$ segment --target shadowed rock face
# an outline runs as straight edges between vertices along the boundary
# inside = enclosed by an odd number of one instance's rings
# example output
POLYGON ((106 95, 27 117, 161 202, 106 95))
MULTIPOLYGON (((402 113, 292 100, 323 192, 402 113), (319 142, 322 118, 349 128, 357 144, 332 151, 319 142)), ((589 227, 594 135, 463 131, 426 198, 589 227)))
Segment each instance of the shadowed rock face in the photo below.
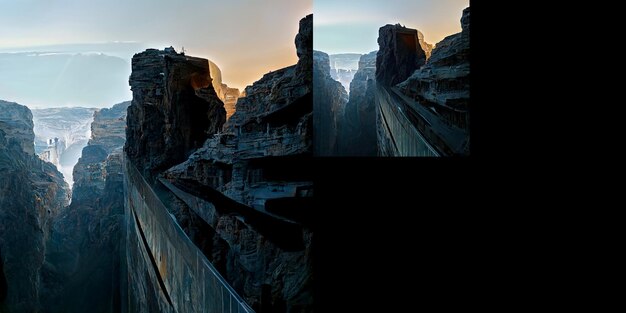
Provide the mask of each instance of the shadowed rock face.
POLYGON ((83 148, 82 155, 74 169, 74 186, 71 204, 55 221, 46 252, 46 262, 43 268, 42 302, 50 313, 84 312, 88 307, 90 312, 120 312, 120 253, 122 238, 122 228, 124 216, 122 158, 126 111, 131 102, 125 102, 116 105, 109 109, 102 109, 94 113, 94 120, 91 126, 92 136, 87 146, 83 148))
POLYGON ((312 121, 313 117, 312 72, 312 14, 300 21, 300 30, 295 40, 299 61, 296 65, 270 72, 245 90, 245 97, 238 99, 236 111, 225 128, 225 132, 207 140, 188 160, 167 170, 162 176, 169 182, 201 197, 188 202, 172 199, 173 213, 183 228, 233 287, 256 312, 313 312, 311 251, 312 233, 307 227, 303 204, 312 196, 311 174, 308 170, 313 150, 312 121), (205 207, 203 214, 196 206, 205 207))
POLYGON ((314 57, 313 82, 315 91, 314 94, 314 145, 315 155, 320 156, 330 156, 337 155, 339 150, 338 139, 341 126, 341 119, 344 114, 344 108, 346 104, 348 96, 346 91, 340 82, 333 79, 330 74, 330 62, 329 55, 323 52, 318 51, 314 51, 314 57))
POLYGON ((124 150, 132 162, 151 179, 157 173, 185 160, 194 150, 202 146, 205 140, 218 131, 225 121, 226 115, 222 102, 217 96, 211 84, 209 64, 206 59, 191 57, 176 53, 172 47, 162 51, 151 49, 135 55, 132 60, 132 73, 129 81, 133 95, 132 103, 128 110, 128 119, 126 132, 127 144, 124 150))
POLYGON ((362 55, 359 61, 359 68, 352 81, 350 87, 350 96, 344 112, 341 132, 339 137, 340 155, 347 156, 376 156, 377 152, 375 98, 375 87, 376 61, 377 51, 373 51, 368 54, 362 55))
POLYGON ((387 86, 393 86, 407 79, 413 72, 424 64, 426 59, 426 55, 419 44, 418 35, 417 30, 404 27, 398 24, 394 25, 387 25, 380 28, 379 31, 378 43, 380 48, 377 54, 376 67, 376 77, 377 83, 387 86))
POLYGON ((405 94, 425 106, 430 107, 440 116, 450 124, 463 129, 469 129, 469 112, 470 72, 469 51, 470 47, 469 24, 470 8, 466 8, 461 19, 462 32, 447 37, 437 44, 425 66, 415 72, 404 82, 397 87, 405 94))
POLYGON ((40 300, 42 275, 41 270, 46 250, 46 241, 50 234, 50 228, 55 219, 67 204, 69 199, 69 189, 62 176, 52 164, 40 160, 34 153, 34 134, 32 128, 32 115, 29 109, 17 104, 0 101, 0 154, 0 268, 3 272, 0 276, 0 312, 36 312, 42 309, 40 300))

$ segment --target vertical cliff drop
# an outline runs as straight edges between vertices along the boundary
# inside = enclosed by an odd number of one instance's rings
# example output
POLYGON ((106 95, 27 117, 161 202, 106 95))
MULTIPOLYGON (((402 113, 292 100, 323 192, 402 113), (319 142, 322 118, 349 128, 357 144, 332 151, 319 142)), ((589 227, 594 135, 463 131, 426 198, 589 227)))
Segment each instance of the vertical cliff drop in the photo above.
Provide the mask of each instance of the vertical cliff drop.
POLYGON ((34 153, 34 138, 32 112, 26 107, 15 103, 0 101, 0 268, 3 272, 0 276, 2 287, 0 301, 0 311, 15 312, 34 312, 42 310, 41 303, 42 267, 44 263, 46 249, 46 242, 50 235, 50 229, 55 219, 67 204, 69 199, 69 187, 63 180, 62 174, 51 164, 40 160, 34 153))
MULTIPOLYGON (((223 130, 225 111, 211 84, 200 84, 194 89, 192 81, 209 76, 209 70, 205 60, 179 55, 172 51, 147 51, 133 58, 133 73, 130 81, 134 96, 128 115, 127 141, 125 148, 130 163, 145 175, 155 193, 181 228, 239 295, 257 312, 310 312, 312 308, 312 272, 310 251, 313 234, 308 228, 312 193, 312 180, 309 166, 313 150, 312 121, 313 117, 312 88, 312 14, 300 21, 300 29, 295 41, 299 60, 296 65, 270 72, 245 90, 245 96, 238 99, 235 112, 223 130), (177 60, 177 71, 187 75, 171 75, 171 60, 177 60), (185 128, 191 115, 195 115, 196 127, 185 128)), ((138 217, 137 222, 141 229, 130 234, 128 262, 131 300, 130 307, 164 311, 184 304, 177 294, 188 294, 192 304, 199 295, 177 283, 184 273, 166 270, 174 260, 164 263, 170 253, 159 248, 158 235, 138 217), (154 259, 139 250, 142 244, 154 248, 154 259), (155 274, 145 275, 153 271, 151 263, 158 267, 155 274), (146 234, 146 241, 142 243, 142 234, 146 234)))

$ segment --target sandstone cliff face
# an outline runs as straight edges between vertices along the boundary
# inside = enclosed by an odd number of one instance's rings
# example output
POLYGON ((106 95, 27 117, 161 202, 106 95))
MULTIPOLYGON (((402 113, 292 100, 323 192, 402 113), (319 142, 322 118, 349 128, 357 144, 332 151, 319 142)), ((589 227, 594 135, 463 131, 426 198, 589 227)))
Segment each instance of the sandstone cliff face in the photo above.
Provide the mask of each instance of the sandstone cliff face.
POLYGON ((368 54, 362 55, 359 61, 359 68, 351 83, 349 100, 346 105, 345 112, 343 116, 342 130, 339 137, 340 147, 339 155, 348 156, 377 156, 375 97, 375 87, 376 63, 377 51, 373 51, 368 54))
POLYGON ((226 111, 226 117, 227 121, 234 113, 235 109, 235 104, 240 95, 239 89, 230 87, 222 81, 222 76, 220 68, 213 62, 209 60, 210 73, 212 80, 212 84, 215 91, 219 99, 224 103, 224 107, 226 111))
POLYGON ((377 54, 376 67, 376 77, 377 83, 387 86, 393 86, 407 79, 414 71, 422 66, 426 60, 426 55, 419 44, 418 35, 417 30, 404 27, 399 24, 393 25, 388 24, 379 29, 378 43, 380 48, 377 54))
POLYGON ((41 295, 40 289, 42 278, 41 269, 46 251, 46 242, 50 233, 50 228, 55 218, 67 204, 69 199, 69 189, 62 176, 52 164, 40 160, 34 153, 34 134, 32 130, 32 115, 29 109, 17 104, 0 101, 0 154, 0 311, 13 312, 36 312, 42 309, 40 301, 41 295))
POLYGON ((403 93, 435 111, 440 116, 451 125, 467 130, 469 126, 469 108, 470 74, 469 51, 470 47, 469 26, 470 9, 466 7, 461 20, 462 32, 447 37, 438 43, 426 65, 412 74, 406 81, 397 86, 403 93))
MULTIPOLYGON (((187 160, 165 171, 155 186, 182 228, 239 294, 258 312, 309 312, 313 311, 311 248, 312 232, 302 223, 305 210, 312 196, 312 183, 308 167, 313 151, 312 121, 313 117, 312 84, 312 14, 300 21, 300 29, 295 41, 299 60, 296 65, 270 72, 245 90, 245 96, 237 100, 235 112, 222 132, 206 140, 201 148, 191 154, 187 160)), ((144 129, 144 136, 128 136, 127 147, 145 145, 156 129, 144 129)), ((144 125, 146 115, 130 107, 128 118, 129 127, 132 123, 144 125)), ((157 169, 158 162, 133 160, 136 165, 157 169)), ((177 132, 181 124, 173 120, 170 132, 177 132)), ((137 99, 145 98, 146 89, 137 90, 137 99)), ((164 157, 156 153, 145 156, 158 160, 164 157)), ((215 118, 218 125, 224 122, 219 116, 215 118)), ((175 116, 167 111, 162 115, 175 116)), ((147 84, 152 75, 145 78, 147 84)))
POLYGON ((333 79, 330 74, 330 59, 328 54, 320 51, 314 51, 313 75, 314 93, 314 147, 315 155, 320 156, 330 156, 337 155, 339 151, 338 139, 345 107, 348 97, 347 93, 341 83, 333 79))
POLYGON ((209 136, 217 132, 225 121, 226 115, 222 102, 217 96, 211 82, 209 64, 206 59, 191 57, 176 53, 173 48, 167 48, 163 51, 149 49, 134 56, 132 60, 132 72, 129 82, 134 96, 128 111, 130 117, 127 124, 126 136, 128 144, 123 148, 131 161, 151 179, 157 173, 183 161, 196 149, 200 147, 209 136))
POLYGON ((42 292, 42 302, 46 308, 46 312, 83 312, 87 309, 91 312, 120 312, 120 252, 122 237, 122 228, 124 216, 122 158, 126 112, 130 102, 116 104, 110 109, 102 109, 94 113, 94 120, 92 124, 92 136, 74 169, 74 186, 71 204, 55 221, 52 233, 48 242, 42 292))
POLYGON ((426 59, 429 59, 432 53, 433 47, 433 45, 429 43, 428 43, 424 40, 424 36, 422 32, 418 30, 417 32, 419 44, 423 51, 424 51, 426 59))

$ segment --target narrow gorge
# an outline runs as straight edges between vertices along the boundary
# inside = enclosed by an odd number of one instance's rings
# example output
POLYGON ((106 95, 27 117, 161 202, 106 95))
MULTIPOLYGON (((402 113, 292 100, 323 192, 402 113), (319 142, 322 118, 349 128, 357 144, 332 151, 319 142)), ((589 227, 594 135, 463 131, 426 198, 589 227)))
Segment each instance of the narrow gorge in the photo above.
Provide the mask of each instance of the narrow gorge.
MULTIPOLYGON (((470 65, 469 61, 470 11, 469 7, 462 11, 461 23, 462 32, 447 37, 434 46, 425 41, 423 32, 396 24, 382 26, 378 32, 378 50, 360 56, 356 73, 348 75, 346 71, 337 71, 337 61, 324 52, 315 51, 314 66, 315 111, 316 145, 316 155, 321 156, 468 156, 470 151, 469 76, 470 65)), ((349 54, 338 54, 339 60, 344 61, 349 54)))

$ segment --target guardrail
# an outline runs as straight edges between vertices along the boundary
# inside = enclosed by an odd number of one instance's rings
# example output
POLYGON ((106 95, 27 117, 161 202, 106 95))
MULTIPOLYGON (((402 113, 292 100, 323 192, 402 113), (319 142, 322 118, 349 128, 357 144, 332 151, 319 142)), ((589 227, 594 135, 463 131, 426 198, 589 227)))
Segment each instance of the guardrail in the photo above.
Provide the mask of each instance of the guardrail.
POLYGON ((137 241, 143 244, 150 260, 146 260, 148 267, 154 270, 157 282, 153 282, 154 288, 160 288, 174 312, 245 313, 255 313, 223 278, 204 255, 187 236, 153 190, 133 164, 125 158, 124 166, 126 185, 129 224, 133 222, 138 230, 129 234, 141 237, 137 241))

